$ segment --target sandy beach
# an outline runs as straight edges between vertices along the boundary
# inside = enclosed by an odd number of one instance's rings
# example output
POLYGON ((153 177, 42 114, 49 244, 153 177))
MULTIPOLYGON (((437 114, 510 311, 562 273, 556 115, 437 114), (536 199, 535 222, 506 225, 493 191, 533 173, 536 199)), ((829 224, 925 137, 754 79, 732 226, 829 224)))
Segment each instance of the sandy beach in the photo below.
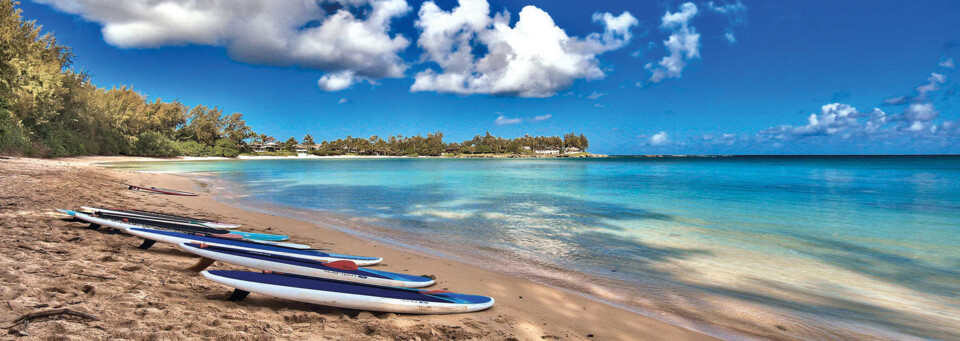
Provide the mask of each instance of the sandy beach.
MULTIPOLYGON (((54 160, 16 158, 0 160, 0 229, 4 242, 0 247, 0 295, 6 304, 0 305, 5 329, 21 315, 63 307, 97 316, 96 320, 67 316, 39 318, 16 330, 29 334, 29 339, 187 339, 436 340, 552 340, 704 340, 712 337, 555 288, 411 250, 405 250, 299 220, 241 210, 213 200, 202 183, 176 175, 128 172, 92 166, 95 161, 131 161, 135 158, 89 158, 54 160), (141 241, 131 236, 84 229, 84 224, 68 221, 53 209, 78 208, 82 205, 135 208, 171 212, 244 224, 243 230, 292 235, 291 241, 351 254, 379 256, 386 260, 373 268, 420 275, 435 275, 439 282, 431 288, 495 297, 495 307, 478 313, 453 315, 423 316, 362 312, 303 304, 254 294, 240 303, 225 302, 231 289, 204 279, 186 269, 198 260, 170 245, 158 245, 146 251, 136 249, 141 241), (199 192, 199 198, 156 195, 126 190, 125 182, 199 192)), ((230 265, 218 263, 212 268, 242 270, 230 265)))

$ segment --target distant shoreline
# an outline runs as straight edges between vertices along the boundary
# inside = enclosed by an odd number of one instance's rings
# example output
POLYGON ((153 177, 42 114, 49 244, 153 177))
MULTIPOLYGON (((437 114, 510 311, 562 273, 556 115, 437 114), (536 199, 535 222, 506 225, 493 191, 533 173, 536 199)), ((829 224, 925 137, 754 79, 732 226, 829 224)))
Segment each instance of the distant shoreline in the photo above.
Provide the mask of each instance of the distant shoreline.
POLYGON ((860 154, 840 155, 836 154, 822 155, 617 155, 591 154, 587 156, 566 157, 560 156, 521 156, 505 154, 496 156, 485 155, 469 156, 358 156, 353 155, 325 156, 308 155, 304 156, 261 156, 241 155, 236 158, 216 157, 194 157, 184 156, 168 158, 120 156, 86 156, 67 158, 61 158, 61 160, 77 159, 81 158, 87 163, 136 162, 158 162, 191 161, 268 160, 294 160, 317 159, 565 159, 588 158, 611 158, 666 159, 683 158, 687 159, 706 158, 749 158, 766 159, 779 158, 783 159, 826 158, 838 159, 851 158, 869 158, 884 157, 905 158, 928 157, 960 157, 960 154, 860 154))

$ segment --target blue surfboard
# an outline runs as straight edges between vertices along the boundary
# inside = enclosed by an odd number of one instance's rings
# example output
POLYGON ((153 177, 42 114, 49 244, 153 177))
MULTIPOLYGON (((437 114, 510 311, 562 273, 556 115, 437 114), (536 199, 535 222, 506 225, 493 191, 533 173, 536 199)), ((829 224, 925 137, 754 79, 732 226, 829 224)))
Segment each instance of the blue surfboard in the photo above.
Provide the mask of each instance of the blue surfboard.
MULTIPOLYGON (((179 246, 186 251, 208 259, 256 269, 352 282, 389 286, 408 287, 414 288, 430 286, 435 282, 433 279, 424 277, 357 267, 353 262, 323 262, 265 252, 238 249, 233 247, 217 246, 194 243, 184 243, 179 246)), ((213 263, 207 263, 204 267, 208 266, 213 263)))
POLYGON ((438 290, 426 290, 372 285, 316 278, 296 275, 237 271, 212 270, 200 272, 205 278, 237 289, 230 300, 236 301, 241 300, 251 292, 295 301, 353 309, 415 314, 444 314, 472 312, 487 309, 495 303, 493 298, 484 296, 461 294, 438 290))
POLYGON ((194 235, 186 233, 131 227, 126 229, 126 232, 146 239, 176 244, 185 243, 205 243, 211 245, 217 245, 273 253, 278 253, 286 256, 304 258, 327 262, 342 260, 352 261, 360 266, 372 265, 380 262, 383 258, 358 256, 330 253, 314 250, 308 250, 246 241, 194 235))
MULTIPOLYGON (((231 230, 215 227, 211 227, 209 224, 202 221, 176 220, 170 220, 162 217, 144 216, 138 216, 133 214, 129 217, 123 217, 123 211, 107 211, 102 208, 103 212, 119 212, 119 214, 109 213, 103 214, 109 218, 137 220, 137 221, 148 225, 152 223, 157 224, 161 226, 172 227, 176 224, 182 224, 184 228, 188 229, 195 225, 197 229, 204 228, 218 230, 226 233, 238 235, 246 239, 277 242, 288 240, 290 236, 282 235, 231 230)), ((69 210, 57 209, 56 210, 74 217, 77 211, 69 210)))

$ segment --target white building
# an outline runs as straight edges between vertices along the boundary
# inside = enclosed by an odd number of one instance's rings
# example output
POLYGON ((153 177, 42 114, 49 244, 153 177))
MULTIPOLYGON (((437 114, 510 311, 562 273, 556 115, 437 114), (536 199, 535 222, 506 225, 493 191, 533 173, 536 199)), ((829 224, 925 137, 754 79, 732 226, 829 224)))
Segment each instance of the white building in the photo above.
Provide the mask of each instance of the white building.
POLYGON ((254 152, 273 152, 277 150, 278 148, 278 143, 274 142, 269 142, 267 143, 257 143, 251 144, 252 149, 253 147, 254 152))
POLYGON ((546 155, 555 155, 560 154, 560 150, 554 149, 537 149, 539 150, 535 150, 536 155, 537 154, 546 155))

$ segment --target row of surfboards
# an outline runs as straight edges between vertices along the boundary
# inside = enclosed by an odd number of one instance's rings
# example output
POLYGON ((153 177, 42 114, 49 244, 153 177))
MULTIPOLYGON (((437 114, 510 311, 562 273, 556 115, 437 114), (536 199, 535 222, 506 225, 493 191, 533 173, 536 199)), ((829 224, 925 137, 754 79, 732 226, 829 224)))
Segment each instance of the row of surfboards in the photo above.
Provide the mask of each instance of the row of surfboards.
POLYGON ((111 209, 83 206, 80 211, 57 210, 89 225, 91 229, 104 227, 145 239, 139 248, 148 249, 157 242, 174 244, 184 251, 201 257, 200 261, 190 268, 210 280, 234 288, 230 301, 241 301, 251 292, 301 302, 352 309, 415 314, 442 314, 472 312, 487 309, 495 303, 492 297, 461 294, 440 290, 416 289, 432 285, 436 282, 430 278, 363 268, 381 262, 382 258, 331 253, 305 245, 286 242, 289 236, 238 231, 239 225, 175 215, 139 210, 111 209), (217 261, 256 269, 262 272, 203 270, 217 261))

